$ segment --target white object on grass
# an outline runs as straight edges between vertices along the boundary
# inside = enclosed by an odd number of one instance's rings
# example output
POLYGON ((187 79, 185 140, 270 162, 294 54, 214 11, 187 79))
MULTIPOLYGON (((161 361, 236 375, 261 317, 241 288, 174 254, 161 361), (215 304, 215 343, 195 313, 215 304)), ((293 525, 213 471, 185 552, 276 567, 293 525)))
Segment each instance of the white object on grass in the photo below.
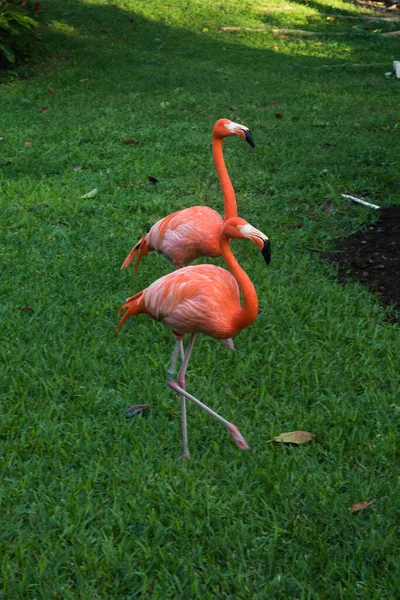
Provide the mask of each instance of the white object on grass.
POLYGON ((393 62, 394 72, 395 70, 395 75, 396 79, 400 79, 400 61, 394 60, 393 62))
POLYGON ((341 196, 344 198, 347 198, 352 200, 356 202, 375 209, 379 209, 380 207, 374 204, 368 202, 359 198, 347 194, 343 194, 342 192, 341 196))
POLYGON ((81 199, 84 199, 93 197, 97 194, 98 190, 95 188, 86 194, 82 196, 81 195, 81 199))

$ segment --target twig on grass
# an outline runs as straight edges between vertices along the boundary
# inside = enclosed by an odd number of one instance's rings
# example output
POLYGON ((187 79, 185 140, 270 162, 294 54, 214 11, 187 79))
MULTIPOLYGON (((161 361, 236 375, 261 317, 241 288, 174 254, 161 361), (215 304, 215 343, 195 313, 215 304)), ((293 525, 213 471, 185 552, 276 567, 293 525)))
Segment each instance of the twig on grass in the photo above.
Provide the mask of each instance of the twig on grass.
POLYGON ((380 207, 374 204, 368 202, 362 199, 346 194, 341 193, 343 194, 340 195, 344 198, 347 198, 352 200, 356 202, 375 209, 379 209, 380 207))

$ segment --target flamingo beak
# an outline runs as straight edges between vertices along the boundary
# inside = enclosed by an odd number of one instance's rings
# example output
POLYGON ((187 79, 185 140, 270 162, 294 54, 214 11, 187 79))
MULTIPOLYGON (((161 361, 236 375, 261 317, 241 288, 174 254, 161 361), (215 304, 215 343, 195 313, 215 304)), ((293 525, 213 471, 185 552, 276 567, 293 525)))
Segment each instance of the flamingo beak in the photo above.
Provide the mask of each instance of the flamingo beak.
POLYGON ((264 258, 268 266, 270 264, 271 258, 271 246, 270 242, 268 238, 267 237, 264 241, 263 249, 261 251, 264 258))
POLYGON ((244 132, 246 141, 247 141, 252 148, 255 148, 255 142, 252 134, 250 130, 246 129, 248 130, 243 130, 244 132))
POLYGON ((271 245, 268 237, 262 232, 256 229, 248 223, 246 225, 238 227, 242 234, 249 239, 258 247, 262 254, 267 264, 270 264, 271 258, 271 245))

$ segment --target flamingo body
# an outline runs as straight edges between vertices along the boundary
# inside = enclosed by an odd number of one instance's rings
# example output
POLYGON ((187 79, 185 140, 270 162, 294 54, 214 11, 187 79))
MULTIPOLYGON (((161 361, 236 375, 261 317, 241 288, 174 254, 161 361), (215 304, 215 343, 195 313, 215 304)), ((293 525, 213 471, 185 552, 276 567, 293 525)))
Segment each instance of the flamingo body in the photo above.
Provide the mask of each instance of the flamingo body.
POLYGON ((173 213, 155 223, 150 230, 132 249, 122 264, 121 269, 128 267, 136 256, 137 258, 134 270, 136 275, 142 257, 147 255, 151 251, 157 251, 174 264, 175 268, 180 268, 190 263, 201 256, 216 257, 221 255, 220 238, 224 220, 237 216, 237 208, 234 190, 226 169, 222 149, 222 140, 226 137, 237 135, 254 147, 254 140, 248 128, 227 119, 219 119, 213 129, 212 144, 214 160, 224 198, 224 219, 213 209, 203 206, 196 206, 173 213))
POLYGON ((237 318, 241 308, 239 288, 236 279, 226 270, 214 265, 196 265, 186 267, 160 278, 139 294, 128 299, 122 309, 129 308, 119 324, 119 328, 129 316, 145 313, 155 320, 163 322, 178 337, 191 333, 201 333, 219 339, 226 339, 237 335, 241 329, 237 318))
POLYGON ((156 222, 149 231, 132 250, 124 262, 121 268, 128 267, 132 260, 138 255, 138 261, 135 267, 136 273, 141 257, 146 255, 150 251, 156 251, 172 262, 178 269, 192 262, 202 256, 216 257, 222 255, 219 242, 223 220, 217 211, 205 206, 196 206, 178 211, 156 222))

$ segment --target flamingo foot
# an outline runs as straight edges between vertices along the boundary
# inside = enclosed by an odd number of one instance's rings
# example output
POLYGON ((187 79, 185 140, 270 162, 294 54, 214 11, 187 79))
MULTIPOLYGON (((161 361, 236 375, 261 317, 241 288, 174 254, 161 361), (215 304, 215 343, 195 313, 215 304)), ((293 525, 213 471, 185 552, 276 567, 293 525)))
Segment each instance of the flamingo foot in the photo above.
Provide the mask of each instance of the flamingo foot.
POLYGON ((228 428, 236 445, 243 450, 248 450, 249 446, 244 438, 236 426, 232 425, 231 424, 228 428))
POLYGON ((230 338, 226 339, 223 339, 222 341, 226 349, 231 350, 229 351, 233 351, 235 350, 235 346, 233 340, 230 338))

